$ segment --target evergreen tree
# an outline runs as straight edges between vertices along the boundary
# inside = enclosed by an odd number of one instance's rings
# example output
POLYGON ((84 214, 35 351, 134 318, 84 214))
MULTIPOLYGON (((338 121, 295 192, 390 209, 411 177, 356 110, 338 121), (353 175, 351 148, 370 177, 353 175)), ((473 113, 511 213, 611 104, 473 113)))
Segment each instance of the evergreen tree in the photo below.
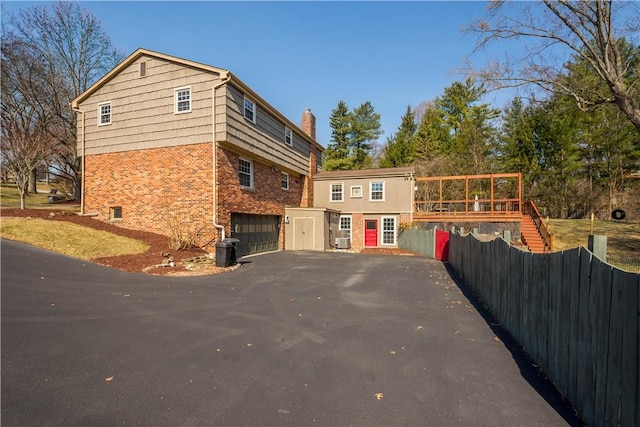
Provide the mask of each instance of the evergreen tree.
POLYGON ((396 167, 407 166, 414 160, 415 152, 415 136, 417 129, 417 125, 415 121, 415 117, 410 106, 407 106, 407 110, 402 118, 401 123, 396 134, 388 138, 384 148, 384 156, 380 163, 380 167, 396 167))
POLYGON ((346 103, 341 100, 333 111, 330 117, 330 125, 332 129, 331 140, 323 154, 323 168, 326 170, 346 170, 353 169, 354 160, 350 154, 351 138, 351 130, 352 116, 346 103))
POLYGON ((354 159, 354 169, 361 169, 367 166, 367 160, 370 164, 369 152, 373 149, 377 140, 383 133, 380 122, 380 115, 376 113, 374 108, 369 100, 355 109, 352 114, 351 131, 351 155, 354 159))

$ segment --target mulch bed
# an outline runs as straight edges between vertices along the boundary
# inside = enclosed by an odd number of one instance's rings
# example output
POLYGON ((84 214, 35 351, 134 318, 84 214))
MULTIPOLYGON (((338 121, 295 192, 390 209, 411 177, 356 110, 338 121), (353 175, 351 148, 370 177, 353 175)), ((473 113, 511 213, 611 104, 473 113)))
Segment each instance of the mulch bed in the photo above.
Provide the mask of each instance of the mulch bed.
MULTIPOLYGON (((92 259, 96 263, 125 271, 161 275, 178 275, 213 274, 233 270, 239 265, 224 268, 213 265, 208 265, 197 271, 188 270, 181 261, 201 256, 207 252, 200 249, 174 251, 169 248, 169 240, 167 236, 149 232, 127 229, 114 224, 97 220, 91 217, 81 216, 72 211, 43 209, 8 209, 2 208, 0 212, 1 217, 38 218, 53 221, 66 221, 98 230, 106 231, 116 235, 123 236, 142 241, 149 245, 149 249, 145 253, 92 259), (170 253, 176 262, 175 267, 155 267, 162 264, 166 258, 162 255, 170 253)), ((395 248, 364 248, 359 252, 365 254, 404 255, 413 255, 411 252, 395 248)))

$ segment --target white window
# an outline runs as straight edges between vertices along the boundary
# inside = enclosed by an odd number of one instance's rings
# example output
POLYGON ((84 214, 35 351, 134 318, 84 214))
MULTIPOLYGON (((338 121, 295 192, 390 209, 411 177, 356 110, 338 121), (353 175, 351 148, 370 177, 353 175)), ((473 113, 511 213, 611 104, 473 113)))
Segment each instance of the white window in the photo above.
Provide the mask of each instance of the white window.
POLYGON ((240 158, 239 161, 239 182, 240 186, 249 188, 253 188, 254 177, 253 166, 253 162, 251 161, 240 158))
POLYGON ((293 135, 292 130, 286 127, 285 128, 284 137, 285 139, 285 143, 290 146, 292 146, 293 142, 293 135))
POLYGON ((184 87, 182 88, 175 89, 174 95, 175 101, 175 107, 174 111, 176 114, 181 113, 186 113, 191 111, 191 87, 184 87))
POLYGON ((351 198, 362 198, 362 186, 351 186, 350 188, 351 198))
POLYGON ((396 243, 396 217, 382 217, 382 245, 392 245, 396 243))
POLYGON ((343 183, 332 183, 330 187, 330 200, 333 202, 342 202, 343 200, 343 183))
POLYGON ((370 200, 373 201, 384 201, 384 182, 380 181, 382 182, 370 182, 370 200))
POLYGON ((244 117, 254 123, 256 123, 255 104, 254 102, 249 99, 245 97, 244 100, 244 117))
POLYGON ((341 215, 339 219, 339 230, 342 231, 347 231, 347 236, 345 237, 351 238, 352 222, 352 216, 350 215, 341 215))
POLYGON ((112 124, 112 115, 111 102, 107 102, 98 104, 98 126, 107 125, 112 124))
POLYGON ((110 210, 110 219, 113 220, 121 220, 122 218, 122 207, 111 207, 110 210))
POLYGON ((284 189, 289 189, 289 174, 282 172, 281 175, 281 188, 284 189))

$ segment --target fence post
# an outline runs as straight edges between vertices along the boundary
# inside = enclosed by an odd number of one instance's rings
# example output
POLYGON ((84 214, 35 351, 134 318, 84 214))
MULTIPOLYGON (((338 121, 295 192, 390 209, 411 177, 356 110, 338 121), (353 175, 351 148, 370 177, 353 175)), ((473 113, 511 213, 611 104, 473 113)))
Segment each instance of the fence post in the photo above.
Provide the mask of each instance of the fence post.
POLYGON ((505 228, 503 235, 504 240, 511 246, 511 231, 506 229, 505 228))
POLYGON ((607 262, 607 236, 603 235, 588 235, 588 249, 597 257, 601 260, 607 262))

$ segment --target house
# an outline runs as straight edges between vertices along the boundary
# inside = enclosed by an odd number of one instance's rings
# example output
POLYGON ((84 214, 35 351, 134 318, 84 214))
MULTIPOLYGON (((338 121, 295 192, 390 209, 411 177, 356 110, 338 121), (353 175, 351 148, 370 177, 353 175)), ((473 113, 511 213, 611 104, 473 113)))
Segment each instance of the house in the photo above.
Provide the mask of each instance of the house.
POLYGON ((323 148, 315 139, 315 118, 309 109, 303 113, 300 127, 284 116, 230 71, 144 49, 138 49, 73 101, 71 105, 78 115, 78 152, 82 159, 83 194, 80 213, 129 228, 151 231, 209 246, 215 241, 232 236, 239 239, 238 255, 283 248, 284 205, 309 207, 313 202, 313 175, 318 171, 323 148))
POLYGON ((313 208, 288 207, 286 211, 287 219, 286 228, 286 248, 297 250, 305 249, 322 250, 334 247, 342 248, 346 246, 356 249, 380 247, 396 248, 400 224, 413 222, 414 190, 414 177, 415 171, 412 167, 318 172, 313 178, 314 194, 313 208), (343 239, 349 239, 347 243, 343 239))

